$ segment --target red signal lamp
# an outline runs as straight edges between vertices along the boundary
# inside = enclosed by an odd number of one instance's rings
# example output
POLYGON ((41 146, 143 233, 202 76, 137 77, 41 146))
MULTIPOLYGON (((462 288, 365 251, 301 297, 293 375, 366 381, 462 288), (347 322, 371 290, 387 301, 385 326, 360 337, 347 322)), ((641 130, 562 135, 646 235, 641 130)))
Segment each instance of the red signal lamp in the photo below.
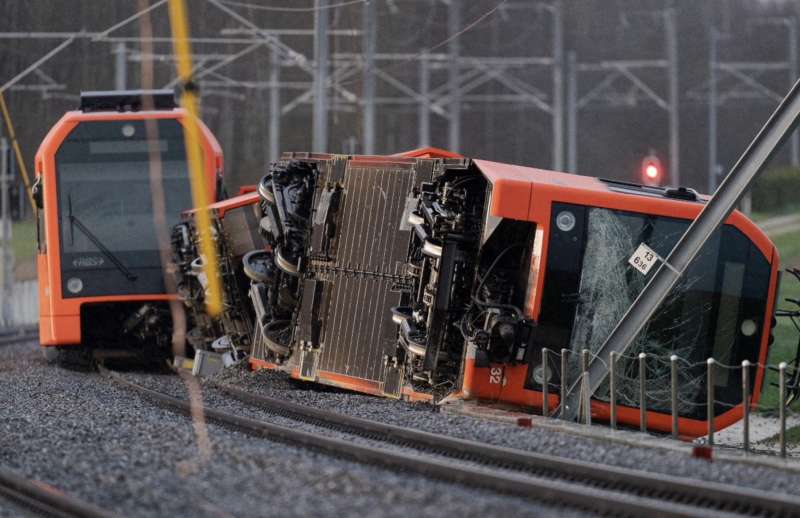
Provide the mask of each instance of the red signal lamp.
POLYGON ((664 178, 663 169, 660 160, 655 155, 649 155, 643 159, 641 168, 642 184, 653 186, 660 186, 664 184, 664 178))

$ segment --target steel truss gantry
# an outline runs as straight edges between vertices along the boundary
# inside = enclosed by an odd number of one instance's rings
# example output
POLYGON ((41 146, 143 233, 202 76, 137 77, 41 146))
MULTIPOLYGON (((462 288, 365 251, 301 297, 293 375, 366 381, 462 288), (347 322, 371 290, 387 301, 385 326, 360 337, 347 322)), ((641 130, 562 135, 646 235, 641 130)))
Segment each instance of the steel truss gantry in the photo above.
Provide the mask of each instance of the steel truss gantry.
POLYGON ((598 107, 635 107, 642 103, 652 103, 667 113, 669 132, 669 182, 674 185, 681 184, 679 157, 679 97, 676 14, 672 7, 660 11, 637 13, 628 16, 654 18, 662 24, 664 35, 664 56, 653 59, 620 60, 608 60, 595 63, 579 63, 574 52, 568 53, 567 75, 567 171, 576 172, 578 167, 578 116, 580 111, 598 107), (657 86, 651 79, 648 83, 647 73, 657 72, 662 79, 657 86), (585 82, 592 86, 587 90, 581 92, 581 85, 585 82))
MULTIPOLYGON (((746 29, 751 32, 757 28, 772 27, 785 32, 786 42, 786 52, 783 60, 766 62, 728 60, 720 59, 720 43, 731 40, 731 35, 722 33, 713 25, 709 30, 709 57, 708 61, 709 79, 687 92, 687 99, 708 104, 708 192, 714 192, 721 177, 724 166, 719 163, 718 150, 719 133, 718 124, 718 108, 741 101, 764 103, 774 106, 782 100, 781 87, 794 84, 798 76, 798 41, 797 20, 789 17, 770 17, 748 20, 746 29)), ((791 164, 796 167, 800 164, 800 136, 796 133, 790 138, 790 156, 791 164)))
MULTIPOLYGON (((232 53, 198 53, 194 78, 204 94, 246 99, 237 89, 269 89, 269 153, 275 157, 279 148, 281 118, 302 105, 312 105, 312 149, 323 150, 327 144, 328 114, 332 111, 361 112, 361 152, 377 152, 376 124, 378 107, 410 108, 418 116, 419 144, 430 144, 431 115, 448 120, 448 145, 456 150, 461 147, 460 121, 462 111, 487 109, 491 105, 528 106, 544 113, 552 120, 553 168, 563 169, 564 131, 563 81, 564 71, 561 1, 504 3, 491 11, 501 10, 504 16, 526 12, 550 14, 552 26, 552 55, 536 57, 464 56, 459 38, 463 31, 460 1, 446 1, 448 34, 444 51, 430 49, 416 54, 380 52, 377 46, 378 25, 375 1, 363 3, 362 30, 331 30, 326 0, 315 0, 314 29, 271 30, 261 28, 228 5, 218 0, 205 1, 239 24, 241 28, 225 30, 215 37, 193 37, 191 42, 205 45, 222 44, 243 45, 232 53), (225 73, 226 66, 266 48, 270 53, 269 81, 233 77, 225 73), (363 45, 360 53, 329 53, 328 39, 333 36, 360 37, 363 45), (520 71, 529 71, 534 66, 553 78, 550 88, 520 78, 520 71), (313 37, 313 56, 309 57, 287 44, 284 39, 290 37, 313 37), (308 81, 280 81, 285 69, 297 69, 307 73, 308 81), (394 73, 397 68, 409 76, 409 65, 415 69, 416 85, 394 73), (361 92, 355 93, 349 85, 360 82, 361 92), (491 83, 493 87, 490 93, 484 92, 491 83)), ((116 71, 116 87, 127 85, 126 62, 149 59, 171 65, 173 57, 165 52, 144 54, 132 47, 141 38, 117 35, 119 30, 165 4, 166 0, 159 1, 100 32, 14 32, 0 34, 0 38, 57 39, 59 45, 0 90, 15 86, 18 80, 34 71, 43 75, 41 67, 78 38, 111 45, 116 71)), ((65 87, 48 80, 35 87, 52 96, 65 87)), ((153 37, 148 40, 155 44, 169 44, 169 37, 153 37)), ((175 87, 177 79, 163 86, 175 87)))

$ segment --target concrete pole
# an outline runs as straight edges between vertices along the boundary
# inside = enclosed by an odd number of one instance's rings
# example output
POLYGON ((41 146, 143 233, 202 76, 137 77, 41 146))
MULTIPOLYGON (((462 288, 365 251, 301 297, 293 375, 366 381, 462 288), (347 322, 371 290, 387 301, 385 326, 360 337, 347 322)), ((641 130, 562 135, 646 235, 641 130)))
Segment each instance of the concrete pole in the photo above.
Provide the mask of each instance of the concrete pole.
MULTIPOLYGON (((18 213, 18 219, 23 221, 26 217, 27 198, 25 194, 25 185, 21 182, 17 182, 18 186, 18 194, 17 198, 18 206, 17 205, 18 213)), ((18 166, 16 161, 12 155, 9 159, 11 182, 15 182, 19 177, 17 169, 18 166)), ((12 148, 12 152, 13 154, 13 146, 12 148)))
POLYGON ((327 147, 328 114, 327 103, 328 38, 327 34, 329 11, 326 7, 329 0, 315 0, 315 28, 314 41, 313 114, 312 137, 312 152, 325 152, 327 147))
POLYGON ((675 11, 672 7, 665 10, 665 24, 666 46, 668 66, 669 98, 668 97, 669 109, 669 182, 675 186, 681 186, 681 180, 679 158, 680 145, 679 140, 679 84, 678 77, 679 71, 677 41, 677 32, 675 11))
POLYGON ((114 48, 113 52, 115 55, 115 90, 125 90, 127 82, 127 57, 126 48, 124 43, 117 43, 114 48))
POLYGON ((448 12, 448 37, 453 38, 448 42, 449 56, 449 65, 448 69, 449 73, 448 88, 450 96, 449 144, 448 145, 450 150, 456 152, 461 152, 461 90, 459 82, 459 65, 458 61, 460 54, 460 43, 459 38, 455 36, 461 27, 461 2, 458 0, 453 0, 449 3, 448 12))
MULTIPOLYGON (((798 78, 798 44, 797 23, 794 18, 787 19, 788 41, 788 57, 787 55, 789 74, 789 84, 792 85, 798 78)), ((790 142, 790 156, 791 164, 794 168, 800 166, 800 132, 795 131, 790 142)))
POLYGON ((427 55, 422 55, 419 61, 419 90, 421 98, 418 104, 418 129, 419 147, 427 147, 431 145, 430 138, 430 103, 429 99, 430 79, 430 68, 427 55))
POLYGON ((0 210, 0 227, 2 231, 2 245, 0 249, 0 288, 2 296, 0 318, 2 327, 7 327, 11 325, 11 310, 13 267, 13 257, 11 247, 10 195, 10 148, 6 137, 1 137, 0 142, 0 202, 3 206, 0 210))
POLYGON ((369 155, 375 154, 375 85, 374 62, 376 47, 376 26, 377 22, 376 9, 376 0, 364 2, 363 11, 363 27, 362 25, 364 54, 363 89, 363 153, 369 155))
POLYGON ((708 118, 708 128, 709 134, 708 141, 708 179, 707 190, 708 194, 712 194, 716 188, 717 162, 717 79, 716 75, 717 69, 717 44, 719 36, 716 27, 711 27, 709 41, 709 84, 708 101, 709 105, 708 118))
POLYGON ((552 109, 553 149, 552 166, 553 170, 561 171, 564 167, 564 95, 563 89, 564 69, 563 26, 561 0, 555 0, 552 10, 553 22, 553 86, 552 109))
POLYGON ((578 114, 577 97, 578 87, 577 82, 578 78, 576 53, 573 51, 568 52, 567 81, 567 171, 573 173, 577 173, 578 148, 577 150, 578 142, 577 138, 578 130, 578 114))
POLYGON ((272 47, 271 53, 269 81, 270 81, 269 100, 269 160, 276 161, 279 159, 280 151, 280 125, 281 117, 280 94, 280 79, 281 59, 277 45, 272 47))
MULTIPOLYGON (((503 18, 502 14, 497 15, 492 17, 490 47, 491 56, 496 56, 500 55, 499 44, 500 46, 500 25, 503 18)), ((484 103, 484 107, 483 111, 484 117, 484 125, 485 131, 489 134, 495 134, 494 123, 494 107, 492 103, 484 103)), ((496 138, 488 138, 484 144, 486 147, 486 158, 491 160, 495 158, 496 138)), ((489 95, 497 95, 497 84, 494 80, 489 86, 489 95)))

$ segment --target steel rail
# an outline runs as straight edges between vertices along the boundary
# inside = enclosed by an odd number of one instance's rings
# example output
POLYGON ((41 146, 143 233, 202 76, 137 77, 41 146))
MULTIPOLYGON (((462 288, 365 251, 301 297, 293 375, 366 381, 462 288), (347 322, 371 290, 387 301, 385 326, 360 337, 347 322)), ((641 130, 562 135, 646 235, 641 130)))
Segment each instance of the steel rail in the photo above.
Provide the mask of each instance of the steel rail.
POLYGON ((240 401, 290 418, 312 422, 334 429, 344 429, 352 433, 369 437, 379 436, 382 440, 431 451, 452 457, 528 471, 543 472, 548 475, 575 479, 590 484, 601 484, 617 490, 635 491, 647 495, 670 495, 678 501, 704 502, 712 508, 716 507, 734 512, 743 510, 795 515, 800 513, 800 501, 793 497, 751 489, 599 464, 472 441, 379 422, 306 406, 280 399, 251 393, 228 385, 212 384, 213 387, 240 401))
MULTIPOLYGON (((418 449, 420 453, 398 452, 234 415, 212 408, 204 408, 208 420, 257 436, 319 450, 329 454, 391 469, 399 469, 443 480, 591 510, 619 514, 666 516, 707 516, 765 512, 775 516, 800 514, 800 504, 789 496, 748 489, 654 474, 534 453, 433 434, 303 406, 281 400, 248 394, 230 387, 220 387, 228 395, 274 412, 339 430, 346 429, 349 433, 418 449), (430 452, 447 457, 431 457, 430 452), (465 465, 465 461, 482 465, 465 465)), ((139 385, 115 373, 104 371, 113 380, 137 392, 157 405, 190 416, 189 402, 139 385)))
POLYGON ((5 345, 11 345, 30 341, 38 337, 38 327, 27 327, 25 328, 17 329, 9 331, 5 330, 0 331, 0 346, 5 345))
POLYGON ((5 497, 24 507, 43 514, 43 515, 68 518, 110 518, 118 515, 65 494, 53 487, 41 482, 29 480, 19 475, 5 469, 0 469, 0 497, 5 497))

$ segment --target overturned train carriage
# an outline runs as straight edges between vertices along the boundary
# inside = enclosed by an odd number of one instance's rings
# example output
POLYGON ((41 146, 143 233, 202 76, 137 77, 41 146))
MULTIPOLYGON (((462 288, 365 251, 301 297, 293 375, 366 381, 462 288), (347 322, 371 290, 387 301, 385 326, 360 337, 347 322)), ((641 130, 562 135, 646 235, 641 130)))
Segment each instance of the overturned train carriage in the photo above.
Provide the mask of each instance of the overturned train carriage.
POLYGON ((236 197, 210 205, 212 232, 219 255, 219 269, 223 287, 223 311, 218 319, 211 318, 205 311, 205 296, 208 286, 198 245, 198 233, 195 223, 196 209, 184 213, 183 221, 173 228, 171 236, 175 279, 177 292, 186 307, 191 325, 186 337, 188 345, 196 350, 227 349, 245 353, 250 351, 253 335, 253 309, 248 299, 250 280, 244 275, 243 260, 248 253, 265 248, 265 241, 258 229, 263 215, 259 202, 261 198, 257 192, 245 192, 236 197))
MULTIPOLYGON (((702 207, 703 199, 690 190, 650 187, 479 160, 439 156, 352 157, 287 153, 259 185, 261 220, 254 224, 266 243, 243 259, 253 310, 252 366, 287 370, 295 377, 380 395, 428 400, 474 399, 541 409, 544 383, 548 383, 550 409, 558 407, 560 350, 565 349, 570 385, 580 370, 580 350, 597 350, 654 272, 635 268, 628 260, 642 243, 665 257, 702 207), (542 348, 553 350, 547 370, 542 368, 542 348)), ((687 437, 706 433, 705 359, 712 356, 724 365, 740 365, 742 360, 766 363, 778 274, 778 255, 772 243, 753 223, 737 211, 705 247, 663 306, 618 364, 619 423, 639 424, 638 352, 648 353, 646 386, 649 429, 670 430, 670 354, 682 358, 679 376, 680 432, 687 437)), ((721 368, 715 377, 717 430, 741 418, 740 370, 721 368)), ((608 388, 600 388, 591 404, 594 419, 608 419, 608 388)), ((764 369, 752 371, 753 403, 760 397, 764 369)))

